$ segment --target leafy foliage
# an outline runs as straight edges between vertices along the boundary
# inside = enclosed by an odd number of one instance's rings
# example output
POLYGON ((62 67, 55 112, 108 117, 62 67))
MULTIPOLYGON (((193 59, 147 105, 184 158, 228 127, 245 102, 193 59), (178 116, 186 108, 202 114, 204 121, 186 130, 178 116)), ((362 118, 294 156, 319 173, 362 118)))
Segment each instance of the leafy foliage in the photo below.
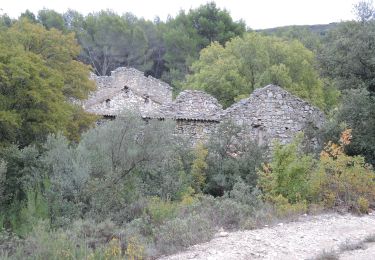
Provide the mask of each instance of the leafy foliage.
POLYGON ((204 187, 206 179, 206 174, 205 172, 207 168, 206 158, 208 154, 208 150, 206 149, 202 143, 198 143, 195 149, 196 157, 194 161, 193 162, 191 172, 193 179, 194 187, 196 191, 196 192, 200 192, 203 187, 204 187))
POLYGON ((31 227, 33 221, 41 217, 46 217, 46 207, 43 195, 43 191, 45 176, 44 165, 40 163, 39 153, 35 147, 31 146, 19 149, 14 145, 0 151, 0 158, 2 158, 2 181, 1 185, 2 191, 1 202, 3 223, 4 227, 12 229, 21 234, 25 234, 31 227))
POLYGON ((233 37, 242 35, 245 31, 245 25, 242 21, 238 22, 234 22, 229 14, 226 10, 220 10, 213 1, 196 9, 192 9, 187 13, 181 11, 174 19, 170 19, 166 24, 166 31, 163 35, 166 50, 165 59, 169 72, 162 77, 179 89, 181 87, 178 83, 190 72, 189 68, 194 60, 198 58, 199 51, 213 42, 217 41, 222 45, 233 37))
POLYGON ((120 66, 132 66, 137 68, 141 68, 146 64, 144 59, 148 45, 146 36, 139 24, 138 19, 130 14, 126 14, 122 17, 110 11, 100 11, 102 12, 90 14, 86 17, 75 17, 77 22, 73 24, 73 29, 76 33, 83 50, 80 57, 88 64, 90 64, 98 75, 108 75, 110 71, 120 66))
POLYGON ((375 174, 371 167, 367 164, 365 162, 363 157, 357 156, 352 157, 345 154, 343 148, 351 142, 351 129, 344 131, 341 136, 339 145, 329 142, 321 153, 320 162, 320 167, 314 174, 312 178, 312 191, 329 207, 343 206, 358 211, 366 211, 365 207, 366 203, 375 201, 375 174))
POLYGON ((340 89, 364 88, 370 91, 375 91, 374 74, 372 69, 373 63, 371 59, 374 51, 372 47, 375 40, 374 35, 375 25, 374 21, 363 23, 353 21, 342 23, 334 30, 330 32, 324 40, 324 45, 318 57, 319 62, 322 75, 335 79, 337 87, 340 89))
POLYGON ((0 113, 1 117, 0 124, 0 144, 7 144, 16 142, 23 146, 36 142, 43 142, 48 133, 54 133, 61 131, 73 138, 77 139, 80 132, 92 124, 94 118, 83 113, 82 109, 66 102, 67 98, 82 98, 87 96, 88 91, 94 88, 93 82, 88 79, 88 67, 74 60, 75 55, 78 54, 79 48, 76 44, 73 35, 64 35, 52 28, 49 32, 39 25, 32 24, 25 20, 20 20, 7 30, 2 32, 0 43, 3 50, 0 56, 0 76, 1 80, 0 91, 0 113))
POLYGON ((262 168, 259 172, 259 186, 262 190, 266 199, 271 201, 277 199, 278 196, 283 196, 288 202, 295 203, 309 199, 309 187, 308 180, 310 179, 310 175, 315 165, 315 161, 311 156, 301 153, 300 146, 302 140, 302 136, 300 136, 291 143, 283 146, 276 142, 273 150, 272 161, 268 164, 264 164, 262 168))
POLYGON ((239 135, 241 131, 241 127, 236 126, 231 122, 225 122, 219 126, 218 132, 212 135, 207 145, 208 153, 206 161, 207 165, 206 176, 207 174, 206 185, 203 191, 215 196, 222 196, 226 191, 230 191, 239 178, 243 180, 252 187, 255 187, 257 180, 256 170, 263 159, 263 150, 255 143, 250 140, 242 139, 239 135))
POLYGON ((278 38, 266 36, 262 36, 256 33, 248 33, 242 38, 235 38, 228 42, 224 47, 217 43, 213 43, 208 47, 201 51, 199 60, 192 65, 193 74, 188 76, 184 88, 201 89, 213 95, 226 107, 233 103, 244 95, 248 95, 256 88, 271 84, 280 85, 295 94, 321 107, 325 106, 324 101, 323 84, 313 66, 313 53, 305 48, 301 43, 295 40, 289 42, 278 38))
POLYGON ((374 164, 375 160, 374 152, 375 138, 373 129, 375 116, 373 112, 374 110, 373 94, 375 90, 373 63, 373 49, 372 47, 375 43, 374 33, 375 27, 375 20, 373 20, 373 8, 368 2, 362 1, 356 6, 355 11, 358 12, 360 21, 354 21, 341 23, 324 38, 323 47, 318 56, 320 71, 323 76, 331 79, 332 83, 342 90, 342 103, 334 117, 333 129, 338 127, 344 123, 353 130, 353 142, 345 148, 349 155, 361 155, 365 156, 367 162, 374 164))
POLYGON ((276 145, 271 163, 263 165, 263 169, 259 172, 260 176, 258 184, 263 192, 265 199, 272 202, 276 205, 278 213, 282 215, 289 212, 307 211, 307 203, 323 203, 325 208, 340 207, 359 212, 366 212, 369 204, 375 202, 375 174, 371 167, 365 163, 364 158, 359 156, 349 156, 344 153, 344 147, 350 144, 352 138, 350 128, 342 133, 339 146, 332 142, 327 143, 325 147, 321 153, 319 161, 315 161, 310 155, 301 154, 298 148, 299 140, 297 138, 293 143, 283 146, 276 145))
POLYGON ((245 32, 244 22, 234 22, 226 10, 221 10, 212 2, 163 22, 156 18, 154 22, 139 19, 131 14, 118 15, 108 10, 83 16, 72 9, 63 14, 45 8, 36 16, 28 10, 16 21, 5 15, 0 16, 0 153, 0 258, 9 259, 93 259, 154 258, 209 239, 221 227, 228 229, 256 228, 278 218, 291 217, 316 207, 341 208, 367 213, 375 202, 375 173, 367 162, 374 163, 373 60, 373 7, 366 2, 360 2, 356 8, 359 21, 340 23, 323 39, 298 26, 272 32, 280 38, 245 32), (300 148, 301 136, 288 145, 274 144, 272 157, 263 157, 263 149, 240 135, 243 129, 229 122, 223 123, 207 142, 192 148, 187 141, 174 135, 174 125, 168 121, 144 120, 139 115, 127 111, 115 120, 86 131, 95 118, 71 103, 86 96, 95 86, 88 79, 89 67, 77 61, 78 58, 90 65, 98 75, 106 75, 118 66, 133 66, 150 75, 172 82, 177 92, 183 86, 182 79, 188 74, 184 87, 203 89, 219 98, 221 103, 228 106, 256 88, 271 83, 278 84, 332 113, 325 135, 328 142, 317 160, 300 148), (338 145, 335 135, 345 126, 354 130, 343 132, 338 145), (321 79, 315 70, 315 57, 312 51, 317 52, 321 79), (341 104, 337 104, 338 93, 336 88, 341 90, 341 104))

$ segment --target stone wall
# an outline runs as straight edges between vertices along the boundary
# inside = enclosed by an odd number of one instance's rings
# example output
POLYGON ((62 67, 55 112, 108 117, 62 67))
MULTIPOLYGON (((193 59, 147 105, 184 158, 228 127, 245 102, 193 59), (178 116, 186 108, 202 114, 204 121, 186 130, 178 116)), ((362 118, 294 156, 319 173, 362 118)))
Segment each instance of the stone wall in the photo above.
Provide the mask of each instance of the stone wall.
POLYGON ((174 101, 161 105, 160 108, 153 112, 153 113, 150 117, 166 118, 175 119, 198 120, 209 121, 220 121, 220 118, 223 113, 222 107, 217 100, 217 99, 206 93, 202 91, 192 90, 185 90, 178 95, 174 101))
MULTIPOLYGON (((96 99, 96 102, 86 104, 86 111, 96 114, 106 116, 115 116, 119 114, 125 110, 139 110, 142 114, 146 114, 156 110, 160 107, 160 104, 156 102, 145 96, 140 96, 136 94, 130 89, 121 89, 115 92, 105 95, 98 95, 101 97, 96 99)), ((99 90, 104 91, 108 93, 108 90, 99 90)))
POLYGON ((176 134, 188 139, 191 144, 194 145, 199 142, 203 142, 207 141, 210 135, 211 134, 216 131, 219 122, 215 121, 192 120, 183 120, 179 119, 175 121, 176 123, 176 134))
MULTIPOLYGON (((308 103, 289 93, 278 86, 270 85, 256 90, 251 94, 249 98, 241 100, 225 110, 224 115, 222 119, 232 120, 237 124, 243 126, 244 130, 243 135, 249 136, 252 140, 256 141, 260 144, 271 146, 274 139, 279 140, 283 144, 290 142, 297 133, 305 130, 309 127, 318 129, 324 124, 324 114, 317 108, 312 106, 308 103)), ((317 140, 311 140, 313 143, 317 140)))
MULTIPOLYGON (((147 95, 156 102, 161 103, 172 102, 172 88, 166 83, 155 78, 151 76, 145 77, 143 72, 137 70, 133 68, 121 67, 111 72, 112 83, 112 87, 117 88, 123 88, 126 86, 137 92, 141 95, 147 95)), ((104 81, 107 82, 107 80, 104 81)))
POLYGON ((112 87, 112 79, 114 79, 110 76, 97 76, 96 74, 92 73, 91 72, 90 79, 91 79, 95 81, 98 90, 99 90, 103 88, 108 88, 112 87))
POLYGON ((149 114, 153 111, 156 111, 162 104, 172 102, 172 88, 166 83, 152 77, 145 77, 143 72, 130 68, 120 67, 113 71, 112 71, 110 76, 98 76, 91 73, 91 77, 96 83, 98 89, 90 94, 88 100, 82 102, 82 105, 86 111, 99 115, 108 116, 115 116, 124 110, 129 109, 140 110, 144 114, 149 114))
MULTIPOLYGON (((176 123, 176 133, 189 138, 193 144, 199 141, 207 140, 210 134, 215 132, 220 122, 229 120, 243 127, 242 135, 248 137, 262 145, 271 146, 274 139, 278 139, 281 143, 289 143, 298 132, 305 131, 309 128, 319 129, 324 121, 324 115, 319 109, 315 107, 277 86, 271 85, 257 89, 247 98, 236 103, 224 110, 215 98, 201 91, 191 90, 182 91, 172 102, 172 90, 169 85, 150 76, 146 78, 141 71, 130 68, 119 68, 111 72, 111 76, 91 76, 96 82, 98 88, 83 105, 88 112, 106 116, 115 116, 125 109, 140 110, 143 118, 173 119, 176 123)), ((312 138, 310 142, 314 145, 317 139, 312 138)))

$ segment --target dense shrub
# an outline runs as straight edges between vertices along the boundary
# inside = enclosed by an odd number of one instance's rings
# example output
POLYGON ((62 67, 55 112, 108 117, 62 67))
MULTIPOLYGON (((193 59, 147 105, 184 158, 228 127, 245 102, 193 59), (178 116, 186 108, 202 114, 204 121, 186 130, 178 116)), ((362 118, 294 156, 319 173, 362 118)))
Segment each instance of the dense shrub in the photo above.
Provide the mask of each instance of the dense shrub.
POLYGON ((345 130, 341 136, 339 144, 329 142, 321 153, 319 169, 314 173, 311 180, 311 187, 315 197, 319 200, 323 201, 326 207, 343 207, 361 212, 366 212, 369 204, 375 202, 375 174, 371 166, 365 163, 364 157, 358 156, 349 156, 344 153, 344 149, 346 145, 350 144, 351 138, 351 130, 345 130))
POLYGON ((303 137, 299 136, 291 143, 283 146, 279 143, 275 143, 275 147, 273 148, 272 161, 268 164, 264 164, 262 168, 259 172, 259 186, 264 193, 265 199, 272 201, 281 195, 282 197, 286 198, 289 202, 294 203, 308 199, 309 199, 309 181, 310 175, 316 163, 312 156, 303 154, 301 150, 301 144, 303 137))
POLYGON ((314 160, 311 156, 303 153, 298 149, 301 138, 297 139, 290 144, 283 146, 276 144, 271 162, 263 165, 263 168, 259 172, 259 186, 263 192, 264 198, 274 204, 277 210, 278 216, 286 216, 290 214, 294 215, 306 211, 310 203, 321 204, 326 208, 332 208, 339 207, 364 213, 367 212, 368 208, 375 200, 375 174, 371 166, 365 163, 364 158, 359 156, 350 156, 344 153, 345 146, 350 144, 351 138, 351 130, 345 130, 341 136, 339 145, 332 142, 327 144, 321 153, 319 161, 314 160))
POLYGON ((44 196, 46 184, 47 186, 46 171, 44 165, 41 161, 39 152, 35 146, 31 146, 20 149, 17 146, 13 145, 6 148, 0 149, 0 191, 1 195, 0 202, 1 211, 0 216, 1 227, 8 228, 21 235, 31 229, 30 224, 33 218, 38 218, 46 215, 41 211, 49 211, 44 207, 46 202, 44 196))
POLYGON ((195 148, 195 158, 192 164, 191 173, 193 180, 193 184, 195 191, 199 193, 202 189, 204 186, 206 182, 206 174, 207 166, 206 159, 208 154, 208 150, 202 143, 198 143, 195 148))
POLYGON ((53 231, 49 230, 47 222, 41 222, 35 226, 32 232, 28 235, 23 244, 19 247, 14 255, 9 259, 25 259, 26 257, 29 259, 83 259, 90 255, 91 251, 83 241, 76 241, 67 236, 66 232, 57 231, 53 231))
POLYGON ((15 147, 7 148, 13 154, 3 152, 0 167, 0 182, 1 202, 7 210, 0 217, 0 223, 23 237, 23 241, 3 231, 0 236, 3 243, 0 253, 1 258, 58 259, 62 258, 85 259, 99 259, 150 258, 175 252, 187 246, 208 240, 221 228, 228 230, 250 229, 274 222, 279 218, 292 218, 314 207, 343 207, 366 213, 375 201, 374 173, 361 157, 350 157, 344 153, 344 148, 350 141, 351 136, 349 131, 344 132, 339 145, 329 142, 318 160, 305 153, 301 146, 303 139, 300 135, 292 143, 285 145, 275 143, 271 160, 261 166, 264 151, 254 143, 239 139, 241 128, 229 123, 222 124, 207 144, 199 144, 194 150, 184 145, 184 140, 177 140, 173 134, 173 128, 166 122, 153 121, 145 122, 131 112, 123 117, 86 133, 79 144, 70 144, 67 139, 59 135, 49 137, 41 153, 34 147, 27 147, 21 150, 15 147), (15 193, 9 191, 18 181, 21 185, 15 193))
POLYGON ((260 148, 257 144, 246 138, 241 136, 240 134, 243 129, 232 122, 228 121, 220 125, 216 133, 211 136, 207 144, 208 152, 207 158, 206 183, 204 190, 205 192, 215 196, 222 196, 226 191, 230 191, 237 180, 238 177, 242 178, 245 182, 255 188, 257 181, 257 175, 256 171, 263 160, 264 149, 260 148))
POLYGON ((167 221, 162 225, 154 230, 156 238, 156 246, 160 253, 169 253, 178 251, 185 247, 205 241, 209 240, 213 236, 214 230, 211 223, 209 219, 205 218, 199 214, 193 214, 182 218, 175 218, 167 221))

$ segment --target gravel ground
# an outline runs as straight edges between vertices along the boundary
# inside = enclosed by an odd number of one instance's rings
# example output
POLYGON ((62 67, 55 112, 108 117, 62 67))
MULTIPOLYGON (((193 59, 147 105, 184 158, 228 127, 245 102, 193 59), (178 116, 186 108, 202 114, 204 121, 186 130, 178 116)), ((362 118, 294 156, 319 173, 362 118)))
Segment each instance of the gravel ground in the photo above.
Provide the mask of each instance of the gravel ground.
MULTIPOLYGON (((182 252, 173 255, 160 258, 160 260, 194 259, 217 260, 265 259, 313 259, 323 251, 340 251, 340 245, 347 243, 353 243, 362 241, 368 236, 375 233, 375 214, 363 216, 331 214, 325 214, 316 216, 306 216, 300 217, 298 221, 284 224, 280 223, 274 226, 253 230, 228 233, 222 232, 215 238, 209 242, 193 246, 182 252)), ((367 244, 365 249, 344 252, 340 254, 340 259, 375 259, 375 243, 367 244)))

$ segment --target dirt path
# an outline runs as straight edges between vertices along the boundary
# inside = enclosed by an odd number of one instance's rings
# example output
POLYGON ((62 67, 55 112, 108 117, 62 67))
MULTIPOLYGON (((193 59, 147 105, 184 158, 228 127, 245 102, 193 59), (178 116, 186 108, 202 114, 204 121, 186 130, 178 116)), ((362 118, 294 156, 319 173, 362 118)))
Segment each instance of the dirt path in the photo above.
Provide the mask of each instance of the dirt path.
MULTIPOLYGON (((281 223, 275 226, 254 230, 229 233, 224 237, 218 237, 206 243, 193 246, 186 251, 160 259, 163 260, 192 259, 218 260, 263 259, 313 259, 323 251, 339 251, 340 245, 347 243, 355 243, 363 240, 368 236, 375 233, 375 215, 368 215, 360 217, 351 215, 325 214, 325 215, 301 217, 299 221, 285 224, 281 223)), ((366 250, 362 250, 348 251, 340 254, 340 259, 375 259, 375 245, 369 244, 366 250)))

